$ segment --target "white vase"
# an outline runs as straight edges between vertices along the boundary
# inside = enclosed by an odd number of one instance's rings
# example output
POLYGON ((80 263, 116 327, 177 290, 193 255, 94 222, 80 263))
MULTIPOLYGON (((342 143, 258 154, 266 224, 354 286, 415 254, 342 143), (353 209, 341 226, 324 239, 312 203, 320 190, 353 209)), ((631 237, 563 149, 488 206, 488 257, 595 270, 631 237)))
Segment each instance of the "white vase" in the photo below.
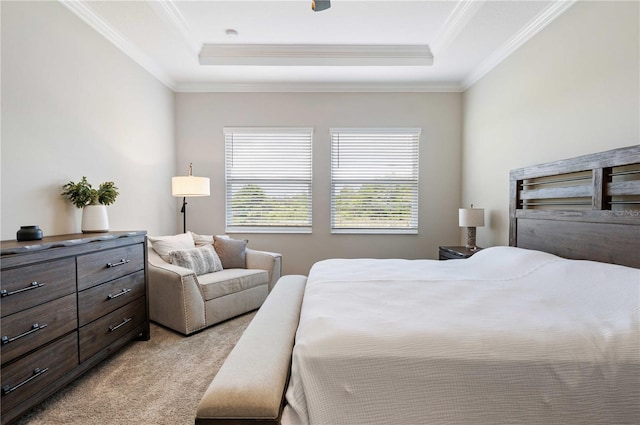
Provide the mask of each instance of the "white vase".
POLYGON ((109 228, 107 210, 105 205, 88 205, 83 208, 81 229, 83 233, 108 232, 109 228))

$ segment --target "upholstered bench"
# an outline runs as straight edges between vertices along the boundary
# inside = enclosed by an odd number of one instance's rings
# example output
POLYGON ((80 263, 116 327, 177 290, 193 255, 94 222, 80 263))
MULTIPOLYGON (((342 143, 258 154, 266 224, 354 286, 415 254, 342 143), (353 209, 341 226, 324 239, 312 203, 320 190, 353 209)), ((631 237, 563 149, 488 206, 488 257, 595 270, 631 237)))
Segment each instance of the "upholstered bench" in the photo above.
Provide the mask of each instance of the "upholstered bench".
POLYGON ((198 407, 195 421, 196 425, 205 425, 278 424, 284 404, 284 396, 289 376, 292 350, 299 319, 306 280, 306 276, 296 275, 288 275, 280 278, 211 383, 201 400, 198 407))

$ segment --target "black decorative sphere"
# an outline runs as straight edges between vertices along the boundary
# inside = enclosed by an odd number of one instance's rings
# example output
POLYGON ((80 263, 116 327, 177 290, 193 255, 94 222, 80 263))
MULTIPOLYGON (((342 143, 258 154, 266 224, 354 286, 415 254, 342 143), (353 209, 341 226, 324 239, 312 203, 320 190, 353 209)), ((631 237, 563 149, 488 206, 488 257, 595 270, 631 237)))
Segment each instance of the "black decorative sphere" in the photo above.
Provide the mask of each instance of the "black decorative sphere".
POLYGON ((43 238, 43 233, 39 226, 35 225, 28 226, 21 226, 17 233, 17 240, 22 241, 39 240, 43 238))

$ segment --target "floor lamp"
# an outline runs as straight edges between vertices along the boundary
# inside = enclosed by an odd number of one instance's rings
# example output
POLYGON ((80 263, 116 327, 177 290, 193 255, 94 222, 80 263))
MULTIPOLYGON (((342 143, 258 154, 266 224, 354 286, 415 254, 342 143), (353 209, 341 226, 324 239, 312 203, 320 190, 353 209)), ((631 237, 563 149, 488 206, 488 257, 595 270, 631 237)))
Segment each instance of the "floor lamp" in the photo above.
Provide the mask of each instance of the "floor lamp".
POLYGON ((473 204, 471 204, 471 208, 463 208, 459 209, 459 227, 467 227, 467 240, 466 247, 472 251, 474 251, 478 249, 476 245, 476 227, 480 227, 484 226, 484 209, 478 208, 473 208, 473 204))
POLYGON ((191 197, 210 196, 210 179, 205 177, 196 177, 192 175, 192 163, 189 164, 188 176, 180 176, 172 177, 172 195, 175 197, 183 197, 183 202, 181 210, 183 214, 183 232, 186 233, 186 205, 187 207, 186 197, 191 197))

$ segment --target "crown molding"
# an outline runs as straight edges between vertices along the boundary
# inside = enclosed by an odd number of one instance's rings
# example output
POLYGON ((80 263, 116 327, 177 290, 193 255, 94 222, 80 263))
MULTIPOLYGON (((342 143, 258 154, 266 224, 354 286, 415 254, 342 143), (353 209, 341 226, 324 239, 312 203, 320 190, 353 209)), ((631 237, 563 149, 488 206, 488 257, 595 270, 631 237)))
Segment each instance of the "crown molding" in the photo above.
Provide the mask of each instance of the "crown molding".
POLYGON ((328 45, 310 44, 306 45, 290 44, 204 44, 199 55, 199 61, 201 65, 284 66, 431 66, 433 62, 433 56, 428 45, 328 45))
POLYGON ((530 39, 538 33, 577 2, 579 0, 557 0, 539 14, 526 26, 517 34, 504 44, 477 67, 463 80, 462 84, 463 90, 467 90, 497 66, 530 39))
POLYGON ((167 87, 173 90, 176 86, 176 82, 152 60, 133 45, 129 41, 97 15, 89 5, 91 3, 83 0, 58 0, 61 4, 109 41, 167 87))
MULTIPOLYGON (((472 86, 531 38, 568 9, 579 0, 556 0, 533 20, 519 33, 507 42, 474 70, 459 84, 441 84, 337 83, 305 83, 186 83, 176 82, 160 67, 96 14, 91 8, 89 0, 57 0, 64 6, 114 45, 167 87, 175 92, 358 92, 463 92, 472 86)), ((485 0, 463 0, 452 12, 441 32, 432 45, 435 52, 444 48, 453 41, 485 0)), ((199 47, 199 42, 193 38, 184 19, 173 0, 163 0, 157 3, 150 2, 154 10, 162 15, 178 29, 195 53, 199 47)))
POLYGON ((437 34, 430 46, 434 53, 439 53, 451 44, 470 21, 478 10, 483 6, 485 0, 463 0, 458 2, 447 18, 441 29, 437 34))
POLYGON ((184 40, 191 49, 193 53, 197 54, 202 46, 202 42, 194 37, 186 20, 173 0, 147 0, 147 4, 169 25, 178 31, 182 36, 184 40))
POLYGON ((462 92, 462 86, 454 84, 401 84, 377 83, 254 83, 179 83, 175 91, 181 93, 230 93, 234 92, 283 93, 373 93, 378 92, 389 93, 447 92, 462 92))

